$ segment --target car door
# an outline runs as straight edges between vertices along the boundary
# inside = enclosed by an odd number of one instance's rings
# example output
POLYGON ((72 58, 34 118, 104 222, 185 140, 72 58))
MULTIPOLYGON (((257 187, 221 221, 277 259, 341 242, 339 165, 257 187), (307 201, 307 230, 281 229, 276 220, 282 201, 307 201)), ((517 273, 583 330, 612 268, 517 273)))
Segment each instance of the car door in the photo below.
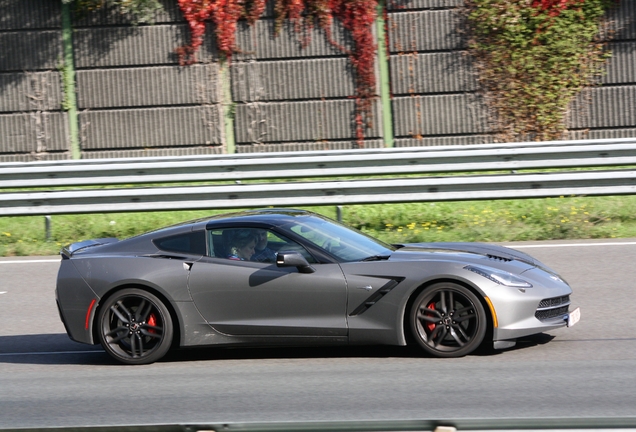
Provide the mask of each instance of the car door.
MULTIPOLYGON (((189 290, 197 308, 207 322, 216 330, 225 334, 248 336, 292 336, 341 337, 347 335, 346 309, 347 299, 345 280, 339 264, 313 264, 315 273, 299 273, 295 267, 279 267, 274 263, 265 263, 216 257, 205 257, 192 265, 189 278, 189 290)), ((293 247, 302 247, 297 244, 293 247)))

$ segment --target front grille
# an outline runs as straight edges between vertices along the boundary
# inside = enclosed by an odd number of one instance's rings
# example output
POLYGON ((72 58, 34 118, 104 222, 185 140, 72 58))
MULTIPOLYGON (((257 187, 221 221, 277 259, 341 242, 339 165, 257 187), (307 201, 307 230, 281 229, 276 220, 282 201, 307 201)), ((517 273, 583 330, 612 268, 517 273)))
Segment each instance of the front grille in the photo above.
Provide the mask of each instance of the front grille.
POLYGON ((569 306, 564 306, 555 309, 537 310, 535 313, 535 317, 540 320, 546 320, 562 316, 568 313, 569 306))
POLYGON ((565 296, 557 297, 553 298, 545 299, 540 302, 538 307, 539 309, 548 308, 559 306, 570 303, 570 299, 569 294, 565 296))
POLYGON ((570 302, 569 294, 565 296, 555 297, 541 300, 535 313, 536 318, 542 321, 560 317, 568 313, 570 302))

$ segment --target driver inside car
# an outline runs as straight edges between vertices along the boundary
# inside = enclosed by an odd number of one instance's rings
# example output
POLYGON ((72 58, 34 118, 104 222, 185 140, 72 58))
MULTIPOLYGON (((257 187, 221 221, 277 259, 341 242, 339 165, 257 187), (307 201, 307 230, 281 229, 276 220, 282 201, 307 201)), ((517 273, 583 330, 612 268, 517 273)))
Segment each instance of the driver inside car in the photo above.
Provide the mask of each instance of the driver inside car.
POLYGON ((256 231, 255 229, 257 240, 255 247, 255 252, 253 256, 252 254, 251 260, 261 262, 272 262, 272 263, 276 261, 276 252, 272 249, 268 247, 268 235, 267 230, 257 229, 256 231))
POLYGON ((250 260, 254 254, 257 241, 257 235, 253 230, 247 229, 241 229, 239 230, 233 230, 227 254, 227 258, 233 260, 250 260))

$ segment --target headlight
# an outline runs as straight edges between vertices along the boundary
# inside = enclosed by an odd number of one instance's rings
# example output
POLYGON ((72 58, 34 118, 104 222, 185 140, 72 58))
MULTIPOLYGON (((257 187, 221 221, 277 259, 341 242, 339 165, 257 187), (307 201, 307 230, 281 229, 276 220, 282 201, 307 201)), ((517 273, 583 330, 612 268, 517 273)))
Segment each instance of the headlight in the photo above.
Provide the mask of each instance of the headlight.
POLYGON ((520 288, 531 288, 532 284, 523 279, 508 272, 473 266, 469 266, 464 267, 464 268, 480 275, 492 281, 505 286, 520 288))

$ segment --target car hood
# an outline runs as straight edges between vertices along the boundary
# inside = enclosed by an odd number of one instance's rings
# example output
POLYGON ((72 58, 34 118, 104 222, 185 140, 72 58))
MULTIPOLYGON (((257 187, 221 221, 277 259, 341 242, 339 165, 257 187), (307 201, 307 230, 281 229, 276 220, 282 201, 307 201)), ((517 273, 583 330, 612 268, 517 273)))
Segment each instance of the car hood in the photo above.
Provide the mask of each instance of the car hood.
POLYGON ((411 251, 432 252, 432 251, 465 253, 476 254, 499 260, 508 261, 517 260, 534 267, 547 267, 539 261, 526 253, 502 246, 482 243, 464 242, 440 242, 438 243, 417 243, 400 245, 398 251, 411 251))

